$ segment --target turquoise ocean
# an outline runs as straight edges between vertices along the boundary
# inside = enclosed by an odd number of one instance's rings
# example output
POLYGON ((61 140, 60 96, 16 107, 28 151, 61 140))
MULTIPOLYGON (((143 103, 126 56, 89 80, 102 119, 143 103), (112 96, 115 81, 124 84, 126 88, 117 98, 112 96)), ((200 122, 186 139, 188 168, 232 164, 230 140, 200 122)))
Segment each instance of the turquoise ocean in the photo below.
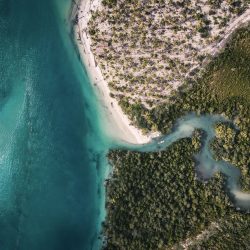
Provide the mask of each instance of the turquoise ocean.
POLYGON ((70 35, 69 17, 72 0, 0 0, 0 250, 59 250, 98 249, 100 223, 104 216, 104 195, 103 180, 107 166, 105 155, 107 148, 107 141, 101 131, 101 124, 98 118, 98 104, 82 64, 79 60, 70 35))

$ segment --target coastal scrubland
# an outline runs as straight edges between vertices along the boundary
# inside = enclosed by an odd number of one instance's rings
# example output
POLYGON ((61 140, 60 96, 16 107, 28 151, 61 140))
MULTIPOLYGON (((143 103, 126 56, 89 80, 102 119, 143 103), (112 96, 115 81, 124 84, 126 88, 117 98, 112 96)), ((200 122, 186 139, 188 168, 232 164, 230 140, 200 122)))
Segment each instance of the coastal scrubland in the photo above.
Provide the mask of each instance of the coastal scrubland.
POLYGON ((190 1, 174 0, 124 1, 104 0, 98 9, 93 13, 88 26, 88 31, 91 37, 91 48, 105 79, 108 83, 112 96, 121 102, 137 105, 142 105, 149 110, 167 100, 180 86, 194 78, 208 62, 211 55, 220 48, 220 44, 232 28, 242 23, 233 23, 236 19, 242 17, 248 6, 248 1, 214 0, 205 1, 201 0, 190 1))
MULTIPOLYGON (((196 132, 192 138, 179 140, 163 152, 153 153, 142 153, 123 150, 112 150, 109 154, 109 159, 114 169, 112 177, 107 183, 107 217, 104 227, 103 233, 106 237, 106 249, 232 249, 247 249, 250 241, 250 216, 242 211, 237 211, 228 198, 223 175, 217 175, 206 183, 199 181, 195 173, 195 165, 193 154, 199 151, 202 142, 200 134, 196 132)), ((230 123, 218 123, 215 128, 216 137, 211 146, 215 159, 227 161, 240 168, 242 174, 241 185, 245 191, 250 191, 249 149, 250 143, 250 115, 249 88, 250 76, 249 72, 250 44, 250 31, 248 26, 237 31, 220 55, 207 66, 205 71, 200 77, 185 84, 162 104, 149 110, 142 105, 123 102, 123 107, 130 114, 130 118, 146 131, 155 129, 160 131, 164 134, 169 132, 177 119, 190 112, 198 114, 221 114, 233 122, 235 126, 230 123)))

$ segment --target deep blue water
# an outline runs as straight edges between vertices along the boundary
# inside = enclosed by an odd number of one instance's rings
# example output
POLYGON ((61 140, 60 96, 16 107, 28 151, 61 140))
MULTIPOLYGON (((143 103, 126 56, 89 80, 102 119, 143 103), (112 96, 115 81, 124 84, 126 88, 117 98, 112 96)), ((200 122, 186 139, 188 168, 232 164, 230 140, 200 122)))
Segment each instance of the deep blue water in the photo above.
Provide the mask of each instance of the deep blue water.
POLYGON ((104 162, 105 143, 100 131, 96 105, 96 100, 83 69, 75 53, 67 27, 67 17, 71 0, 0 0, 0 249, 45 250, 91 249, 97 241, 96 233, 100 225, 100 211, 103 195, 101 186, 103 174, 100 162, 104 162))

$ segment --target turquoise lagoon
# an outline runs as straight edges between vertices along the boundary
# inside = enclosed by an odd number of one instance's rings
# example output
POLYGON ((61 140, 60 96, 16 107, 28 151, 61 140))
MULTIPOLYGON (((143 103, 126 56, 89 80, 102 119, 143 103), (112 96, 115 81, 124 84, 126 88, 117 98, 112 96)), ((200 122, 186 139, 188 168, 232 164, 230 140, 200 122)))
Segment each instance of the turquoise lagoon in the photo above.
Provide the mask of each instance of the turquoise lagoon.
MULTIPOLYGON (((109 169, 105 155, 110 147, 124 147, 124 143, 113 143, 102 131, 98 113, 101 109, 70 37, 70 25, 68 21, 71 5, 71 0, 0 0, 0 249, 7 250, 17 249, 22 250, 78 250, 99 249, 101 242, 99 238, 102 221, 105 215, 104 206, 104 188, 103 183, 109 169)), ((230 164, 223 162, 215 162, 208 148, 210 141, 214 135, 212 127, 214 122, 225 119, 217 116, 200 116, 188 115, 178 121, 172 133, 143 146, 126 145, 130 150, 149 151, 163 150, 176 140, 190 136, 195 128, 204 129, 207 133, 203 149, 196 159, 201 164, 197 166, 197 170, 203 173, 204 177, 209 178, 217 171, 223 172, 228 178, 228 186, 237 205, 245 209, 250 209, 249 195, 240 192, 238 185, 239 171, 230 164)))

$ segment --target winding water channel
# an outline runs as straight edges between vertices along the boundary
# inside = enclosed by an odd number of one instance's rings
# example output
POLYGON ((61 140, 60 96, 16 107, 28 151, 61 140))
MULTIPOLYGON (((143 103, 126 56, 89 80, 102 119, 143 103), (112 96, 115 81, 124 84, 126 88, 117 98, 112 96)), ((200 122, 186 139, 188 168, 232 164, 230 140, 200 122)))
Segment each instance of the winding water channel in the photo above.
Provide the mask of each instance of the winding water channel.
MULTIPOLYGON (((196 129, 200 129, 206 132, 206 135, 204 136, 202 146, 200 151, 197 155, 193 155, 196 161, 196 171, 198 176, 202 180, 207 180, 213 177, 215 173, 219 172, 223 173, 226 177, 226 184, 229 191, 229 195, 238 209, 249 210, 250 208, 250 194, 241 191, 240 188, 240 183, 239 183, 241 175, 240 169, 236 167, 228 162, 224 161, 216 161, 210 149, 210 144, 215 137, 215 124, 221 122, 231 122, 222 116, 218 115, 206 115, 198 116, 194 114, 190 114, 183 117, 176 122, 171 133, 167 135, 155 139, 151 142, 142 146, 129 146, 130 149, 142 152, 156 152, 164 150, 175 142, 183 138, 191 138, 193 133, 196 129)), ((235 125, 234 127, 236 130, 237 128, 235 125)))

